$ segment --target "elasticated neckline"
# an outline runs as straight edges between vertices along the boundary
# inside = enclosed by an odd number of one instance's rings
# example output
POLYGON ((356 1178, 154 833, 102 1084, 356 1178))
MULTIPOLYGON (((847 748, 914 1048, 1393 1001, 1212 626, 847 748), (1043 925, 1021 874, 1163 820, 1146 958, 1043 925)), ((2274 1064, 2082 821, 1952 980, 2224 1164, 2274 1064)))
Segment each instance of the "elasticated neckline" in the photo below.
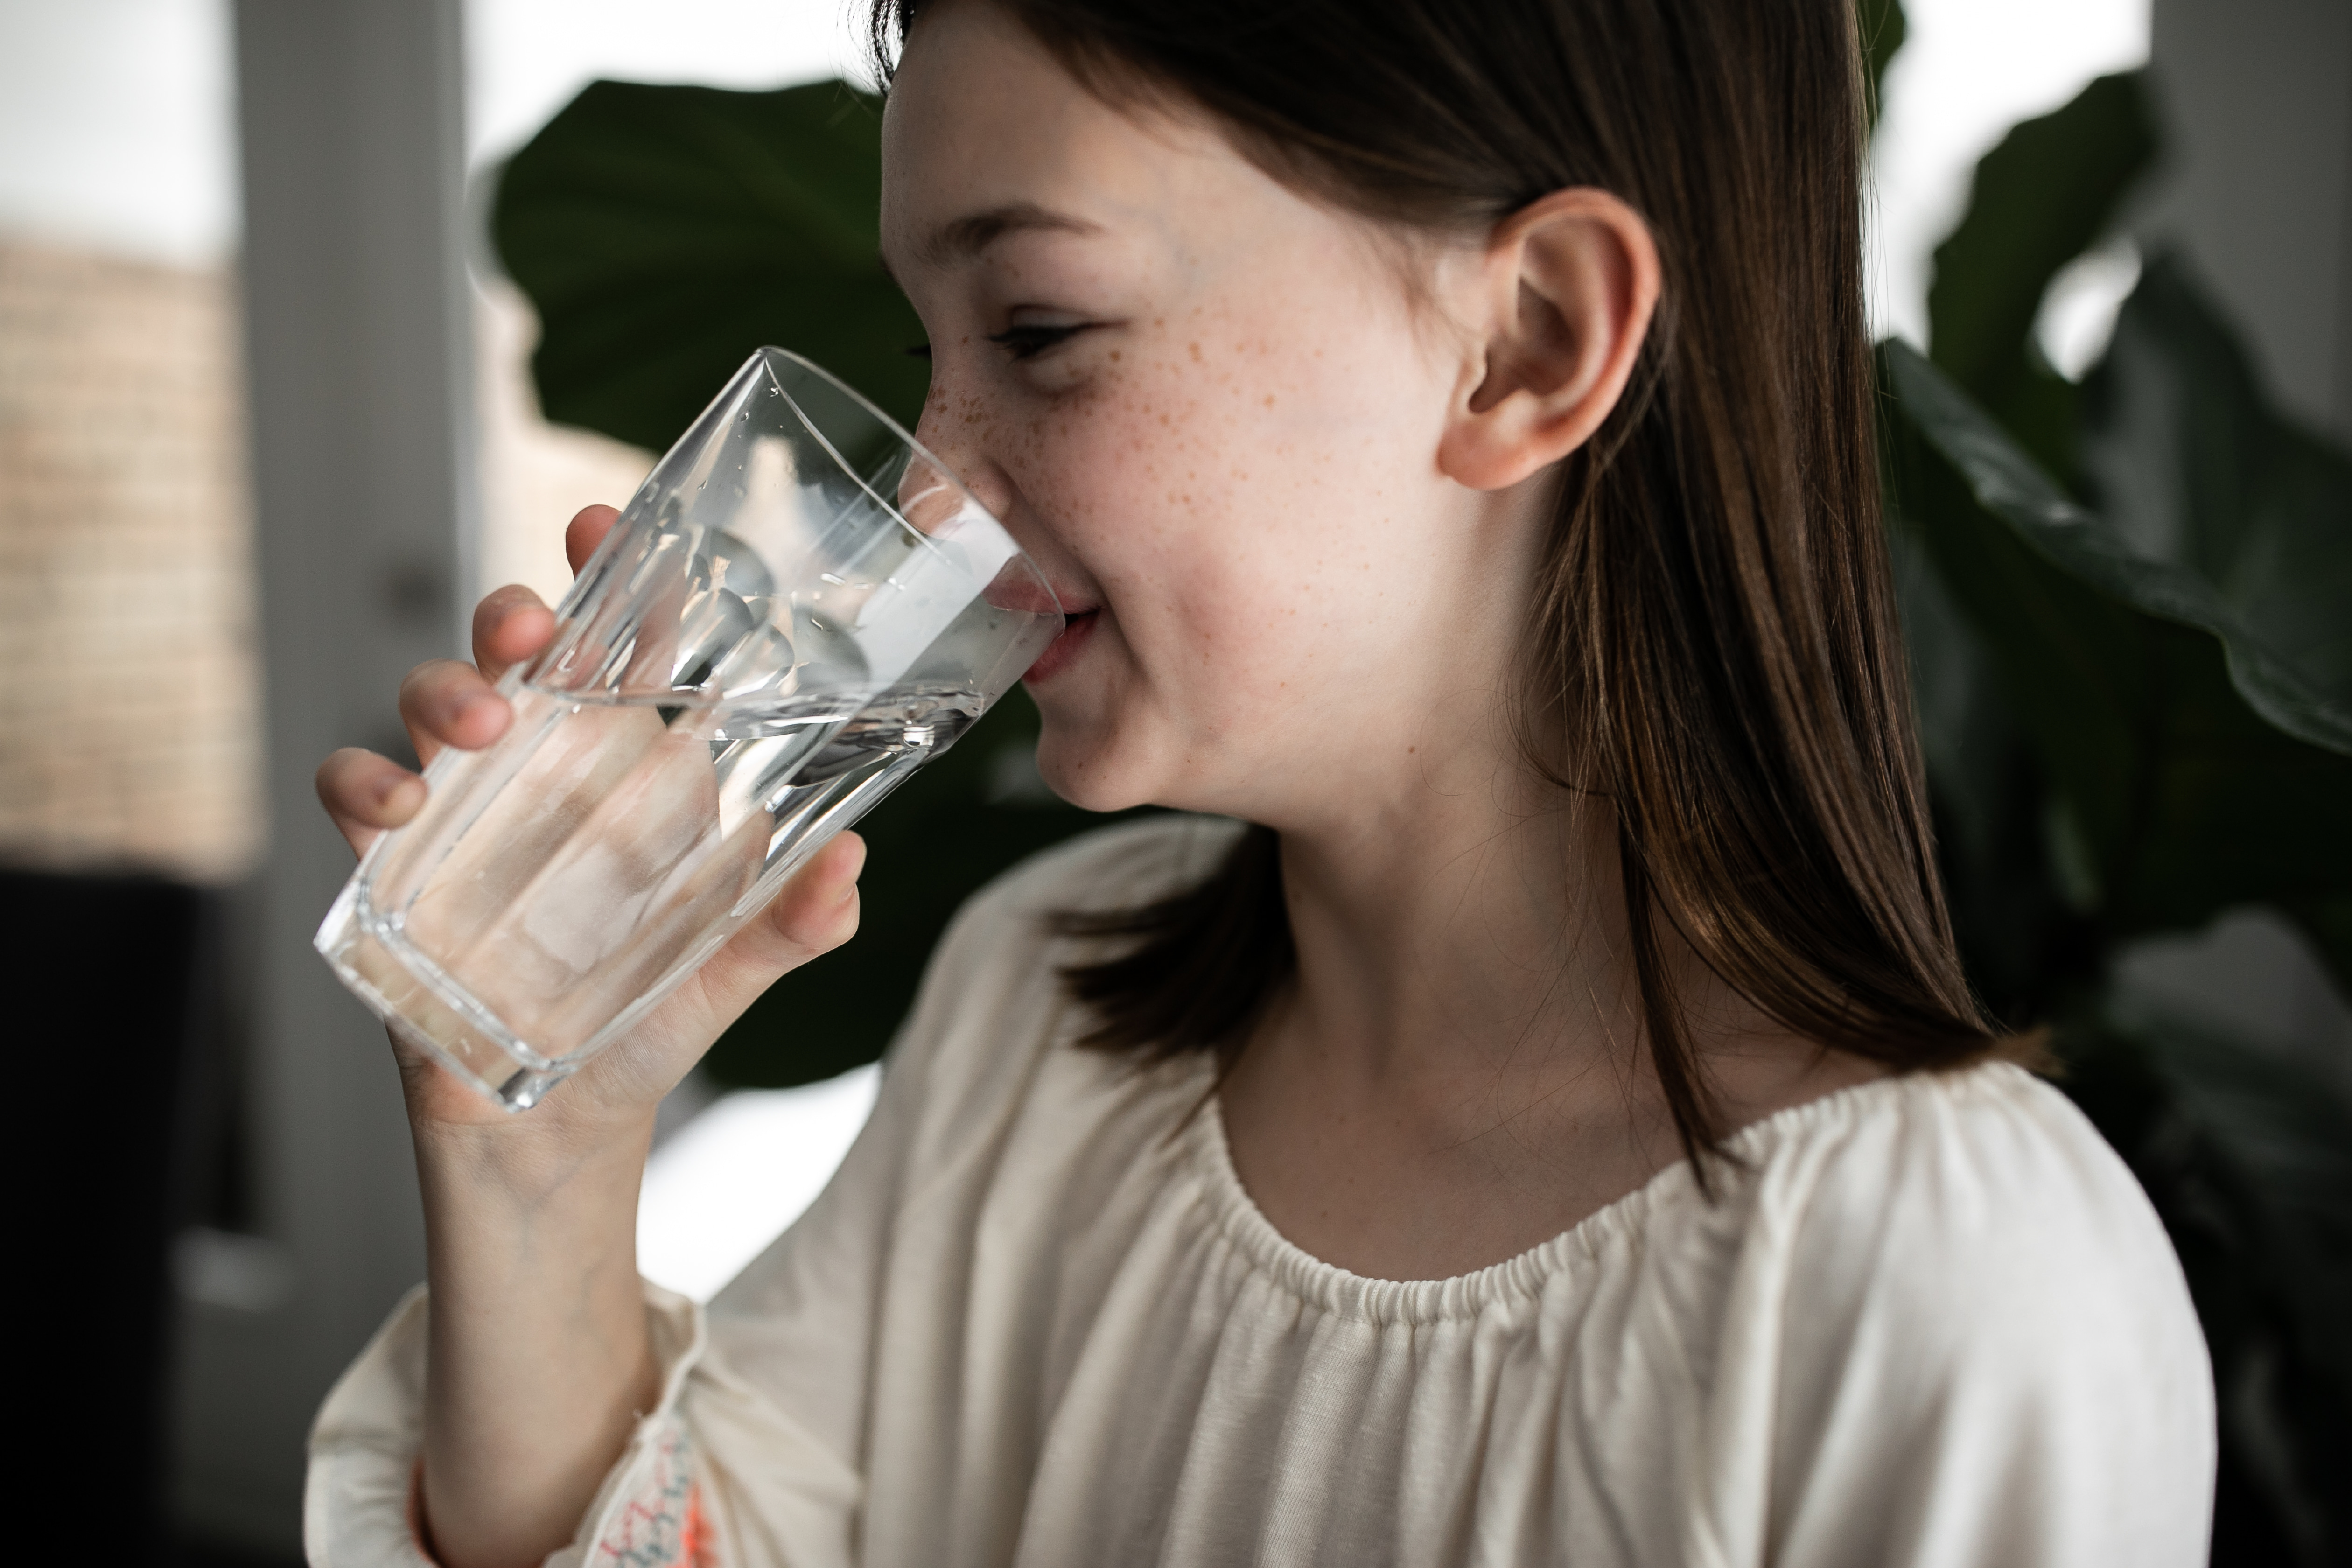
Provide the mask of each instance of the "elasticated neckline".
MULTIPOLYGON (((1528 1250, 1472 1272, 1440 1279, 1396 1280, 1362 1277, 1314 1257, 1279 1234, 1242 1184, 1227 1141, 1219 1100, 1212 1091, 1186 1130, 1185 1158, 1200 1181, 1213 1222, 1255 1268, 1304 1304, 1343 1318, 1381 1324, 1432 1323, 1475 1318, 1489 1310, 1530 1300, 1560 1272, 1599 1259, 1640 1234, 1663 1214, 1704 1202, 1687 1162, 1677 1161, 1641 1186, 1528 1250)), ((1754 1171, 1778 1148, 1822 1130, 1847 1123, 1880 1101, 1915 1092, 1929 1075, 1897 1075, 1846 1087, 1752 1122, 1726 1141, 1726 1148, 1754 1171)), ((1213 1077, 1204 1066, 1198 1089, 1205 1092, 1213 1077)), ((1934 1076, 1948 1082, 1967 1074, 1934 1076)))

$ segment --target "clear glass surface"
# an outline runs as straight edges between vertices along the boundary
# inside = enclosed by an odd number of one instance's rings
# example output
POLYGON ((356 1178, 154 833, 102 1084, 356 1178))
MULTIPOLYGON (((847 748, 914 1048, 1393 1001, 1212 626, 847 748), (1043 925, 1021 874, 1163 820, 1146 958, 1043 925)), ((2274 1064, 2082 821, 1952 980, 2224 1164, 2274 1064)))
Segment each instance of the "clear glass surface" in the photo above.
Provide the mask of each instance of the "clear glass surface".
POLYGON ((414 822, 375 841, 324 920, 315 943, 344 983, 392 1026, 501 1105, 523 1110, 620 1034, 709 958, 824 843, 948 746, 1023 674, 1063 625, 1052 591, 993 517, 902 428, 814 365, 780 349, 757 353, 651 474, 562 603, 553 642, 502 682, 515 721, 484 752, 444 751, 425 772, 429 800, 414 822))

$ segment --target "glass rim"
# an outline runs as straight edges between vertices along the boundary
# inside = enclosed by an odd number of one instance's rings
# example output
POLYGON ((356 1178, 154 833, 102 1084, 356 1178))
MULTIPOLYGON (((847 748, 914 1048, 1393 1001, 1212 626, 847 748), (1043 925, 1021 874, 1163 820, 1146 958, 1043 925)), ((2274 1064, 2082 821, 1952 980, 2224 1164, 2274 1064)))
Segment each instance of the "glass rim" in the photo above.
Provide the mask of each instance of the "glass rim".
POLYGON ((923 460, 1002 535, 1013 553, 1048 596, 1045 614, 1066 614, 1046 574, 993 510, 980 500, 956 472, 910 431, 858 390, 803 354, 770 343, 755 350, 744 368, 753 360, 760 361, 804 426, 822 445, 842 472, 898 523, 922 542, 926 549, 945 558, 940 541, 908 517, 901 503, 880 495, 848 462, 835 441, 778 374, 775 361, 782 360, 844 395, 902 445, 923 460))

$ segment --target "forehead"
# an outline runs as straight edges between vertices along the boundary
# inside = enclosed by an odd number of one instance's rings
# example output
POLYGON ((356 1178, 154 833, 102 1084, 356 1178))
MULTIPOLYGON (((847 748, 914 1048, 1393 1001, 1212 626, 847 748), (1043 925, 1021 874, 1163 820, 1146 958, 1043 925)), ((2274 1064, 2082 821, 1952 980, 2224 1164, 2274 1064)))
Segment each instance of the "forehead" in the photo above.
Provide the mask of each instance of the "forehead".
POLYGON ((985 0, 955 0, 926 10, 910 36, 886 107, 883 129, 882 238, 894 268, 937 268, 973 252, 1009 228, 1084 233, 1170 227, 1181 214, 1230 205, 1242 188, 1265 179, 1205 122, 1139 105, 1115 107, 1084 87, 1013 16, 985 0))

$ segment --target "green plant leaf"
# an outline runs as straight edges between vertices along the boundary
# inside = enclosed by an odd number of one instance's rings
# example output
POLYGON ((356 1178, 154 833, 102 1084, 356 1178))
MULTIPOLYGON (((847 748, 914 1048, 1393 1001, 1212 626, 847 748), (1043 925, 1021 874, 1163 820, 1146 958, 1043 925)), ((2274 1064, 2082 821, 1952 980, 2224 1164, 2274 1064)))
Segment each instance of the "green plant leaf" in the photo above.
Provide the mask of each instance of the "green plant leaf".
POLYGON ((499 179, 491 227, 502 263, 538 309, 542 336, 532 363, 546 416, 663 451, 753 350, 766 343, 793 349, 822 363, 911 427, 928 386, 928 366, 905 351, 923 342, 919 320, 880 267, 877 229, 880 176, 877 100, 835 81, 760 92, 599 81, 589 86, 509 161, 499 179))
MULTIPOLYGON (((2276 727, 2315 746, 2352 755, 2352 701, 2331 690, 2325 672, 2292 659, 2250 626, 2243 616, 2207 579, 2171 561, 2141 553, 2120 530, 2071 500, 1978 405, 1927 360, 1901 342, 1889 342, 1884 352, 1906 416, 1963 479, 1978 502, 2068 576, 2144 615, 2210 633, 2227 649, 2230 678, 2249 704, 2276 727)), ((2340 579, 2314 586, 2341 602, 2347 583, 2340 579)), ((2325 528, 2342 500, 2327 496, 2326 510, 2310 522, 2325 528)))
POLYGON ((1993 652, 1947 589, 1916 527, 1905 525, 1898 516, 1890 522, 1889 536, 1948 905, 1970 984, 1993 1016, 2013 1029, 2032 1028, 2051 1017, 2066 995, 2095 982, 2103 965, 2099 939, 2083 911, 2067 901, 2052 862, 2047 817, 2049 782, 2009 700, 1993 652))
POLYGON ((2009 416, 2012 398, 2063 401, 2065 384, 2038 366, 2029 346, 2032 326, 2052 278, 2105 233, 2124 195, 2155 159, 2158 141, 2139 72, 2097 78, 2071 101, 2051 114, 2019 123, 1979 163, 1967 216, 1937 249, 1928 303, 1932 352, 1935 363, 1979 400, 2009 416))
POLYGON ((1891 443, 1897 508, 1935 563, 1940 585, 1978 632, 2051 795, 2045 815, 2048 863, 2079 910, 2116 934, 2199 926, 2231 903, 2276 900, 2302 914, 2340 975, 2352 975, 2352 953, 2308 917, 2352 889, 2352 714, 2304 669, 2255 636, 2212 586, 2181 566, 2137 554, 2113 525, 2071 500, 2009 436, 1934 365, 1899 342, 1881 350, 1903 413, 1891 443))
MULTIPOLYGON (((2052 774, 2009 702, 1996 654, 1957 606, 1940 572, 1923 559, 1906 566, 1899 581, 1948 901, 1973 984, 1996 1016, 2019 1027, 2045 1018, 2063 994, 2093 978, 2099 965, 2100 869, 2072 812, 2053 810, 2052 774)), ((2021 448, 2051 470, 2071 477, 2076 461, 2077 390, 2042 364, 2028 338, 2050 279, 2099 233, 2153 154, 2154 135, 2137 77, 2096 81, 2058 112, 2019 126, 1978 165, 1969 210, 1938 252, 1930 310, 1934 357, 1957 374, 2021 448)), ((1935 493, 1908 497, 1916 520, 1973 507, 1940 473, 1914 479, 1935 493)), ((1899 558, 1925 543, 1898 524, 1892 531, 1899 558)), ((2057 616, 2101 614, 2096 605, 2046 605, 2057 616)), ((1980 559, 1977 591, 1999 595, 2000 584, 1985 581, 1980 559)))
POLYGON ((2084 385, 2082 458, 2097 505, 2136 554, 2185 569, 2213 587, 2218 597, 2338 713, 2352 713, 2352 461, 2284 416, 2267 397, 2243 352, 2177 256, 2153 256, 2120 312, 2109 351, 2084 385))

